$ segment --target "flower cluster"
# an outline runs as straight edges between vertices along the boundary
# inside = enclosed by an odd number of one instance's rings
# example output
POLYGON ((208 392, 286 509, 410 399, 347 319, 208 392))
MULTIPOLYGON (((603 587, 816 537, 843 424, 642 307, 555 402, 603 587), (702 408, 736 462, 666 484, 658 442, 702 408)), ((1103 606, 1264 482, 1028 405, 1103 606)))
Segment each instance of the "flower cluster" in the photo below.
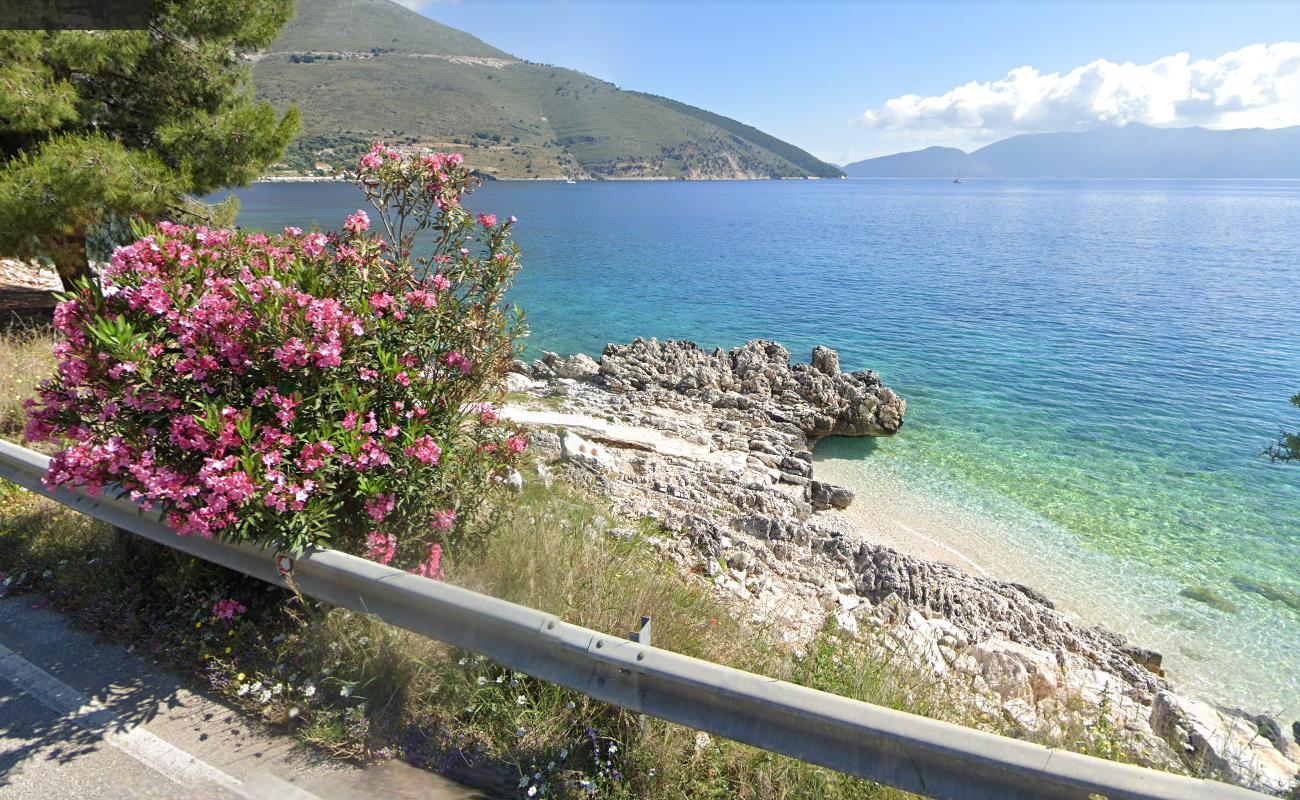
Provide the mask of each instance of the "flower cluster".
POLYGON ((294 227, 273 235, 163 223, 138 232, 139 240, 115 251, 99 285, 87 284, 65 297, 56 310, 58 371, 29 406, 28 440, 61 442, 45 481, 97 494, 111 486, 146 506, 160 509, 169 525, 182 534, 250 540, 294 550, 328 544, 439 576, 443 549, 481 537, 482 501, 523 452, 524 440, 491 410, 521 322, 501 299, 518 265, 518 251, 509 241, 509 223, 470 214, 459 202, 476 182, 455 155, 404 156, 378 145, 361 160, 359 178, 377 213, 377 226, 363 210, 348 216, 341 233, 306 233, 294 227), (412 255, 420 231, 422 253, 412 255))
POLYGON ((212 613, 215 618, 227 620, 232 620, 234 617, 244 613, 247 609, 242 603, 232 598, 218 600, 213 606, 212 613))

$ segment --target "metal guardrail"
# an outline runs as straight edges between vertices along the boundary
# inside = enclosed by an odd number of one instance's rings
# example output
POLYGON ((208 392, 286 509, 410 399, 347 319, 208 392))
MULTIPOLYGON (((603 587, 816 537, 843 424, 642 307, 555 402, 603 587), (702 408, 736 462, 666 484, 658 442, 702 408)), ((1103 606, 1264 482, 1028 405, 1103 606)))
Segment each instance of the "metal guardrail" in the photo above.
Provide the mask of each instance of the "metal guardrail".
MULTIPOLYGON (((960 800, 1024 798, 1131 798, 1135 800, 1258 800, 1266 795, 1226 784, 1174 775, 1041 746, 865 703, 707 662, 567 623, 555 616, 328 549, 303 554, 292 565, 292 581, 302 593, 333 604, 374 615, 389 623, 483 655, 507 667, 578 691, 595 699, 835 770, 933 797, 960 800)), ((41 483, 48 461, 47 457, 0 439, 0 477, 101 520, 167 546, 285 588, 276 553, 255 546, 178 536, 153 513, 143 512, 128 500, 90 497, 62 489, 53 492, 41 483)))

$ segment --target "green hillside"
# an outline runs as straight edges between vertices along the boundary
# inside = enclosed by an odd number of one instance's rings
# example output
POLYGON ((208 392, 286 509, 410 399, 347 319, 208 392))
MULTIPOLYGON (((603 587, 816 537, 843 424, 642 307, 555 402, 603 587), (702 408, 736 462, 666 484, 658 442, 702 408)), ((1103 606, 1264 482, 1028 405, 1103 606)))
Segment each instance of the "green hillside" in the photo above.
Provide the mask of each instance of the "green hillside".
POLYGON ((360 151, 377 137, 400 146, 458 149, 477 170, 502 178, 715 178, 838 177, 840 170, 783 141, 734 120, 664 98, 621 90, 612 84, 572 70, 521 61, 465 33, 440 24, 387 0, 298 0, 297 15, 271 50, 259 55, 253 69, 257 92, 279 107, 297 103, 302 113, 303 134, 286 155, 284 172, 304 172, 324 163, 335 169, 353 164, 360 151))

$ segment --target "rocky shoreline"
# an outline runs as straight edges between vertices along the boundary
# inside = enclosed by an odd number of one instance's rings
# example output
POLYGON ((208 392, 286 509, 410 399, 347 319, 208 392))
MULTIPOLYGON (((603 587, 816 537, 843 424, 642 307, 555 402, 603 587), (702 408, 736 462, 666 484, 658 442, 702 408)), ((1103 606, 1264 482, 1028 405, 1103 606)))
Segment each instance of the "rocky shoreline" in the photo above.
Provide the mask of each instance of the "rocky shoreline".
POLYGON ((1071 718, 1113 729, 1132 753, 1156 767, 1191 761, 1240 784, 1282 795, 1300 780, 1300 722, 1289 732, 1276 721, 1179 695, 1161 673, 1161 655, 1126 642, 1120 635, 1076 622, 1035 589, 967 574, 954 566, 911 556, 874 542, 835 511, 853 503, 853 492, 815 478, 810 449, 825 436, 888 436, 900 430, 907 404, 871 371, 843 372, 836 351, 815 347, 809 364, 790 363, 790 352, 775 342, 756 340, 734 350, 707 350, 691 342, 639 340, 626 345, 608 345, 598 361, 582 354, 515 364, 508 386, 515 400, 503 413, 533 427, 534 447, 590 480, 628 519, 653 518, 670 534, 662 547, 684 569, 704 574, 755 623, 767 626, 795 648, 810 640, 829 618, 849 635, 863 633, 957 687, 973 705, 1026 731, 1041 731, 1071 718))

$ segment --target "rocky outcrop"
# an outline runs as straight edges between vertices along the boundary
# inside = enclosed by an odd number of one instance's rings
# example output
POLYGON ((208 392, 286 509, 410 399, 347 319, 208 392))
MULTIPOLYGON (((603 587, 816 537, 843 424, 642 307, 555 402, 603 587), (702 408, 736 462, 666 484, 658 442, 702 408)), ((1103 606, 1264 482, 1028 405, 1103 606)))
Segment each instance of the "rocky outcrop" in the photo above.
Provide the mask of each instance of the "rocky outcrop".
POLYGON ((1281 793, 1292 789, 1300 778, 1300 765, 1284 756, 1252 720, 1239 716, 1223 713, 1206 703, 1162 691, 1155 698, 1151 718, 1153 730, 1182 751, 1190 760, 1202 762, 1213 771, 1234 782, 1272 793, 1281 793))
POLYGON ((627 345, 607 345, 600 361, 600 376, 606 386, 615 391, 670 390, 719 408, 758 408, 774 422, 790 422, 812 440, 830 435, 883 436, 897 432, 903 423, 906 402, 881 383, 879 375, 874 371, 841 372, 836 352, 820 346, 813 350, 813 364, 790 364, 790 352, 776 342, 756 340, 729 351, 720 349, 706 350, 691 341, 637 340, 627 345))
MULTIPOLYGON (((1129 644, 1117 634, 1081 624, 1031 588, 972 575, 955 567, 904 554, 871 541, 834 511, 853 503, 853 492, 816 479, 810 447, 824 435, 880 435, 898 431, 906 405, 871 372, 842 373, 834 350, 814 348, 810 364, 789 364, 789 351, 774 342, 754 341, 732 351, 705 350, 691 343, 640 340, 624 346, 609 345, 600 360, 552 357, 514 368, 526 373, 512 383, 546 399, 547 409, 515 409, 517 421, 561 429, 559 435, 540 429, 532 437, 535 451, 553 457, 610 499, 616 512, 630 519, 654 518, 669 534, 659 545, 683 570, 703 575, 746 616, 797 647, 811 640, 830 617, 849 635, 867 636, 958 687, 981 712, 1049 738, 1066 724, 1093 726, 1104 715, 1135 758, 1159 767, 1217 752, 1207 719, 1230 729, 1237 724, 1215 710, 1212 718, 1171 691, 1158 653, 1129 644)), ((1278 787, 1295 745, 1279 729, 1242 719, 1256 733, 1251 761, 1229 777, 1259 786, 1278 787)))

